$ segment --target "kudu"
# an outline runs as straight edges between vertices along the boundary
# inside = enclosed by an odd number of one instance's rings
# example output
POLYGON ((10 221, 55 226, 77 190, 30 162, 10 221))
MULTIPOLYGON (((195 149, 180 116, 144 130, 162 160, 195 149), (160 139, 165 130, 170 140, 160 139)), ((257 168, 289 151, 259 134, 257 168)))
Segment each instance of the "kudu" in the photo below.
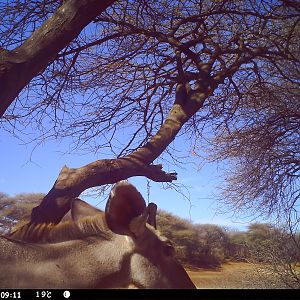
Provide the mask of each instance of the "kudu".
POLYGON ((184 269, 174 258, 174 249, 170 242, 154 228, 155 222, 156 204, 150 203, 147 208, 143 198, 133 185, 124 180, 115 185, 111 192, 104 213, 79 199, 74 199, 70 211, 59 224, 28 224, 5 237, 0 237, 0 288, 116 288, 127 287, 132 284, 139 288, 196 288, 184 269))

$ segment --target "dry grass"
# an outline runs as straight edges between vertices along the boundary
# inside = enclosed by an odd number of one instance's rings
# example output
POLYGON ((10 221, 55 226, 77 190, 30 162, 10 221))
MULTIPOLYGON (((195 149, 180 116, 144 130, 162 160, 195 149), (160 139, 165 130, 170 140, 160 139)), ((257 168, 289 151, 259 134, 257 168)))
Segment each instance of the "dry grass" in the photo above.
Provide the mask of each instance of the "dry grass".
POLYGON ((195 285, 199 288, 214 288, 212 289, 220 288, 243 289, 261 289, 270 288, 274 289, 279 288, 286 288, 286 286, 273 274, 265 271, 258 266, 253 264, 242 262, 228 262, 224 264, 223 263, 222 267, 216 270, 198 268, 200 269, 190 268, 186 269, 189 275, 193 281, 195 285))
MULTIPOLYGON (((227 262, 218 269, 193 268, 189 267, 185 268, 190 277, 198 289, 269 289, 276 289, 287 288, 287 286, 275 275, 270 272, 266 271, 267 270, 260 265, 243 262, 227 262)), ((128 288, 133 289, 138 288, 131 284, 128 288)), ((298 268, 300 272, 300 264, 298 268)))

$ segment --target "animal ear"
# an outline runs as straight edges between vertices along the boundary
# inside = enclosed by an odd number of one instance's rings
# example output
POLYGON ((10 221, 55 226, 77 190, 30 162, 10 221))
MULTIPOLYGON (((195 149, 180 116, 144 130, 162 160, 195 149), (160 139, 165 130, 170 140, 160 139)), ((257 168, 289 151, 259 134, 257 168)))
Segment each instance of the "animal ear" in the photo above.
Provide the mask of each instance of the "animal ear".
POLYGON ((134 233, 134 236, 137 237, 143 234, 144 231, 146 227, 145 226, 146 222, 152 226, 156 229, 156 217, 157 205, 153 203, 150 203, 145 210, 144 213, 132 219, 132 220, 129 225, 129 228, 132 233, 134 233))
POLYGON ((110 230, 118 234, 129 235, 133 233, 136 235, 142 231, 145 227, 145 224, 148 216, 145 202, 142 196, 133 185, 126 181, 120 181, 113 187, 106 205, 105 213, 106 221, 110 230))
MULTIPOLYGON (((102 214, 103 212, 100 210, 94 207, 82 200, 78 198, 76 198, 72 201, 71 206, 71 216, 73 220, 73 221, 77 222, 82 218, 92 216, 94 216, 98 214, 102 214)), ((64 216, 67 218, 68 213, 64 216)))

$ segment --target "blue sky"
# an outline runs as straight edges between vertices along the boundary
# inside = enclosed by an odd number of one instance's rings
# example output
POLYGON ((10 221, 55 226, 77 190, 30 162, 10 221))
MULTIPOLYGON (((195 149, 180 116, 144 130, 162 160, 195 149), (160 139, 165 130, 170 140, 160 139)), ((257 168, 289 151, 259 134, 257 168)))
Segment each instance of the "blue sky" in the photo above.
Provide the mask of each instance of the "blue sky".
MULTIPOLYGON (((97 156, 93 154, 64 154, 68 146, 68 139, 60 142, 54 141, 48 141, 41 145, 35 148, 35 144, 26 145, 6 131, 0 129, 0 166, 1 170, 0 179, 0 191, 8 194, 12 196, 19 193, 25 193, 38 192, 47 193, 51 188, 56 179, 61 168, 65 165, 76 168, 89 163, 97 159, 108 158, 103 155, 97 156)), ((150 181, 150 195, 148 200, 147 185, 147 180, 141 177, 137 177, 129 179, 138 189, 142 194, 146 201, 155 202, 158 207, 195 223, 207 224, 206 223, 218 224, 222 226, 229 226, 238 229, 243 230, 247 228, 247 219, 242 219, 238 220, 231 218, 231 213, 219 215, 216 214, 216 206, 215 195, 218 191, 217 187, 221 184, 220 175, 216 164, 212 164, 202 167, 198 172, 195 165, 189 164, 182 164, 182 169, 175 166, 171 166, 166 163, 163 163, 165 171, 175 170, 178 174, 178 183, 186 185, 187 189, 182 189, 186 196, 189 196, 190 201, 179 193, 171 189, 163 189, 161 183, 150 181)), ((94 198, 83 194, 81 198, 102 209, 104 208, 106 201, 106 196, 94 198)))

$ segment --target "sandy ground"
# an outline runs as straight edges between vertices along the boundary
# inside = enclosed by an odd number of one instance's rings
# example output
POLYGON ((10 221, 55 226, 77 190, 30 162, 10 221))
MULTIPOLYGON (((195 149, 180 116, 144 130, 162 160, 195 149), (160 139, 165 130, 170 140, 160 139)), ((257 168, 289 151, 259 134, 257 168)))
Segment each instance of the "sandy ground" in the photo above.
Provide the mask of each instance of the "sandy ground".
MULTIPOLYGON (((197 268, 185 268, 190 277, 198 289, 268 289, 275 289, 288 288, 278 277, 256 265, 250 263, 240 262, 227 262, 220 267, 221 268, 215 270, 211 269, 197 268)), ((135 285, 130 285, 128 289, 135 289, 135 285)), ((300 265, 299 267, 299 273, 300 271, 300 265)))
POLYGON ((270 273, 263 271, 253 264, 241 262, 229 262, 222 265, 222 267, 216 270, 206 269, 201 268, 197 269, 186 268, 189 275, 195 284, 199 288, 230 288, 237 289, 235 288, 243 289, 260 288, 258 289, 267 288, 285 288, 285 286, 281 283, 270 273))

